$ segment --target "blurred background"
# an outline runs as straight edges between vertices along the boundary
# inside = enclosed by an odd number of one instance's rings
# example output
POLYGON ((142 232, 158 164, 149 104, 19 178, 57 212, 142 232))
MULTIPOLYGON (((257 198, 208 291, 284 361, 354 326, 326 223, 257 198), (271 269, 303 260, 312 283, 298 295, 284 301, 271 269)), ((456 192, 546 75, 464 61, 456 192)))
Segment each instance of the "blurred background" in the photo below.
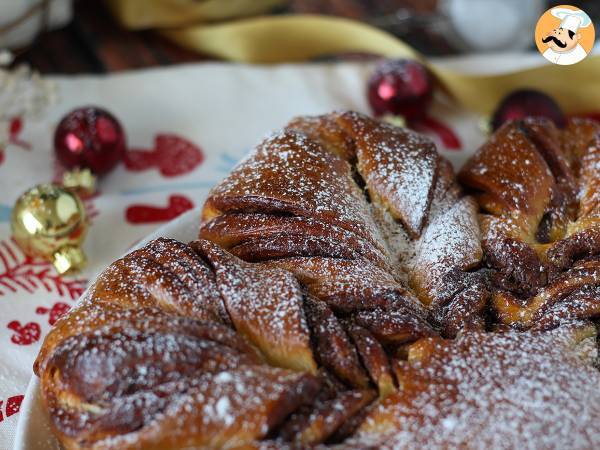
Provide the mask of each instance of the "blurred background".
MULTIPOLYGON (((322 14, 339 16, 361 21, 391 32, 425 55, 437 56, 484 52, 534 50, 533 31, 541 12, 558 3, 544 0, 251 0, 251 7, 243 0, 5 0, 0 2, 0 49, 10 49, 14 58, 12 64, 26 63, 41 73, 98 73, 210 60, 210 56, 181 48, 160 34, 160 29, 237 20, 250 15, 279 14, 322 14), (197 5, 206 6, 212 13, 196 14, 197 5)), ((584 0, 570 2, 588 13, 598 28, 600 17, 600 0, 584 0)), ((347 58, 365 55, 323 55, 347 58)))

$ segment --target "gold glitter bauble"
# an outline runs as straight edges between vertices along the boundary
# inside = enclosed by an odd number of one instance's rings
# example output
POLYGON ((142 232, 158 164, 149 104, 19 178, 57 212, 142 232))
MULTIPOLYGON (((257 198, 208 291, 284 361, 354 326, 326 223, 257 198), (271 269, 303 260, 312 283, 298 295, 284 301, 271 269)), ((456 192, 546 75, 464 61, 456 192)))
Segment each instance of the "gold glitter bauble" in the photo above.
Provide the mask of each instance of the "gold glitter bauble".
POLYGON ((41 184, 30 189, 18 198, 12 211, 11 226, 14 239, 27 255, 42 257, 51 261, 60 274, 81 269, 85 263, 86 259, 81 247, 87 231, 88 224, 84 206, 76 194, 53 184, 41 184))

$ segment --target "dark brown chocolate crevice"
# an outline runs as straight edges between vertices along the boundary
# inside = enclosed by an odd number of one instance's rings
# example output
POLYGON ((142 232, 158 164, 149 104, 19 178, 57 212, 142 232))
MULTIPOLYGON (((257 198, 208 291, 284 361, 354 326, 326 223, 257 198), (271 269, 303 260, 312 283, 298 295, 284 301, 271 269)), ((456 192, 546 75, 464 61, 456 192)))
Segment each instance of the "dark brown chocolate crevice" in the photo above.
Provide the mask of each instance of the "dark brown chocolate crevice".
POLYGON ((547 284, 547 269, 535 251, 527 244, 519 240, 505 236, 498 236, 493 240, 484 240, 482 244, 486 261, 489 266, 497 271, 494 281, 498 287, 527 296, 535 294, 539 288, 547 284))
POLYGON ((483 245, 485 262, 493 270, 491 307, 493 320, 497 322, 496 330, 506 328, 548 330, 570 321, 596 318, 600 311, 600 292, 596 290, 597 277, 581 272, 582 267, 595 271, 597 264, 592 260, 600 254, 600 226, 598 222, 599 206, 597 199, 600 177, 597 169, 600 158, 599 144, 600 126, 590 121, 569 120, 564 130, 559 130, 549 121, 542 119, 528 119, 506 123, 492 136, 464 166, 459 179, 471 188, 478 189, 477 198, 482 210, 483 245))
POLYGON ((549 249, 547 255, 549 260, 557 269, 562 270, 572 266, 578 260, 594 256, 600 254, 600 224, 596 227, 586 229, 572 235, 567 238, 557 242, 549 249))
POLYGON ((356 184, 363 194, 366 202, 371 205, 372 201, 365 179, 362 176, 356 165, 356 161, 351 163, 351 170, 352 178, 356 184))
MULTIPOLYGON (((520 128, 524 133, 532 142, 541 156, 546 162, 557 184, 565 196, 564 202, 576 208, 577 201, 576 197, 577 183, 568 161, 560 147, 561 142, 559 132, 548 119, 538 118, 530 118, 523 120, 520 124, 520 128)), ((570 217, 575 220, 575 215, 570 217)))
POLYGON ((367 388, 370 384, 365 370, 360 360, 356 349, 330 308, 322 301, 305 296, 304 301, 306 316, 318 362, 350 387, 361 388, 367 388))

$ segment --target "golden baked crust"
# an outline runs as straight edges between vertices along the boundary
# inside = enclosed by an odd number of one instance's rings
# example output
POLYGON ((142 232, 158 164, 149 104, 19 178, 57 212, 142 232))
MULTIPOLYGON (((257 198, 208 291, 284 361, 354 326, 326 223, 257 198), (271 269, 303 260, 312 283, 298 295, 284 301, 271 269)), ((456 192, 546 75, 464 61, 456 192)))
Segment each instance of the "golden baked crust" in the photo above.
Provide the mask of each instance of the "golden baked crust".
POLYGON ((426 338, 413 345, 406 361, 398 361, 394 368, 401 388, 371 410, 353 436, 344 443, 347 448, 403 449, 408 448, 445 449, 454 448, 474 449, 519 448, 553 449, 570 448, 584 449, 596 448, 600 442, 596 429, 600 412, 599 371, 592 366, 593 361, 572 351, 579 346, 594 346, 595 330, 594 325, 576 325, 548 332, 467 333, 453 340, 443 340, 437 337, 426 338))
POLYGON ((413 317, 427 317, 448 336, 452 336, 462 329, 483 329, 483 311, 487 297, 484 274, 476 270, 482 258, 475 202, 469 197, 465 197, 456 183, 451 165, 437 153, 432 141, 419 134, 379 122, 354 112, 341 112, 322 116, 295 118, 284 130, 269 137, 221 183, 212 189, 204 209, 200 237, 214 242, 244 260, 259 261, 291 271, 314 296, 324 301, 337 312, 351 314, 353 310, 411 308, 413 317))
POLYGON ((270 430, 320 391, 321 382, 317 376, 305 318, 298 309, 302 300, 296 280, 284 271, 258 267, 252 268, 208 241, 197 241, 191 247, 169 239, 159 239, 110 266, 73 311, 57 322, 47 337, 33 369, 41 378, 42 394, 52 416, 53 424, 66 448, 213 448, 230 447, 266 437, 270 430), (223 302, 232 326, 228 326, 212 312, 213 291, 219 293, 218 300, 223 302), (212 282, 193 292, 194 282, 206 274, 212 282), (176 275, 182 264, 187 270, 176 275))
POLYGON ((527 119, 505 124, 461 170, 459 177, 464 184, 475 190, 478 201, 484 213, 481 217, 485 261, 494 269, 493 297, 492 301, 494 312, 501 323, 521 329, 531 328, 548 329, 570 320, 592 318, 600 313, 600 125, 581 119, 570 120, 564 130, 557 129, 551 121, 542 119, 527 119))
MULTIPOLYGON (((600 438, 590 430, 600 418, 599 373, 593 368, 595 328, 586 323, 570 324, 551 332, 489 333, 489 270, 482 268, 477 206, 455 183, 452 168, 425 138, 354 113, 335 113, 324 116, 294 119, 285 130, 269 137, 220 184, 212 190, 205 205, 199 240, 186 244, 161 237, 115 262, 101 274, 77 307, 58 321, 45 340, 33 370, 41 379, 42 395, 56 434, 66 449, 315 448, 449 448, 520 447, 559 448, 570 438, 571 448, 599 447, 600 438), (583 409, 583 418, 573 419, 583 409)), ((493 192, 482 199, 499 213, 512 199, 493 192)), ((538 205, 528 206, 527 214, 543 217, 545 211, 538 205)), ((568 270, 588 271, 587 260, 568 270)), ((565 174, 562 184, 566 193, 570 182, 565 174)))

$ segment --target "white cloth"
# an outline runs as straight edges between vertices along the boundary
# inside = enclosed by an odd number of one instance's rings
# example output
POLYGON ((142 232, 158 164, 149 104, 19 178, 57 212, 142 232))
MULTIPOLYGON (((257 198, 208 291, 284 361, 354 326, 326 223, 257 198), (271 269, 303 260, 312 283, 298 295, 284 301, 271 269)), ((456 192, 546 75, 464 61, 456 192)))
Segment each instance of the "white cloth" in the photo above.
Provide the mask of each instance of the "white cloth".
POLYGON ((562 65, 571 65, 581 61, 587 56, 587 54, 581 45, 577 44, 573 49, 567 52, 557 52, 550 48, 547 49, 542 55, 549 61, 555 64, 562 65))

